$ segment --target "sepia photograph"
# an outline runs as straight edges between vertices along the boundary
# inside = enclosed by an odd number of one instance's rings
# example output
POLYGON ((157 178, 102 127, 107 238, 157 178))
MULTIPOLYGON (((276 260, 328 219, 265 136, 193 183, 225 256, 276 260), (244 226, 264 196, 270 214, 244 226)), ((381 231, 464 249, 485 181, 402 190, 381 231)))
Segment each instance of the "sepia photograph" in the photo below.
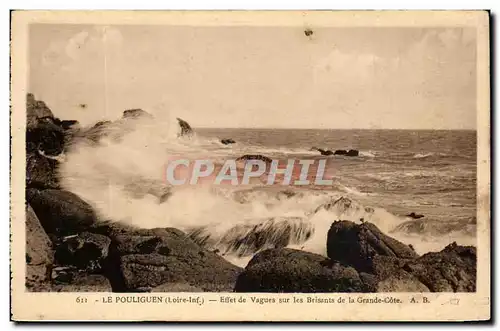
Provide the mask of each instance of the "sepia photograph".
POLYGON ((334 12, 324 12, 316 21, 313 13, 276 12, 263 15, 231 12, 200 15, 208 18, 196 24, 197 14, 160 17, 141 13, 143 20, 131 23, 135 13, 73 19, 42 11, 40 20, 23 20, 22 36, 12 33, 12 41, 23 40, 19 68, 13 65, 12 152, 20 167, 12 167, 15 232, 24 232, 11 240, 23 265, 13 271, 24 287, 16 290, 32 295, 73 293, 83 303, 110 300, 115 304, 175 304, 177 299, 198 306, 244 302, 265 305, 294 302, 313 305, 338 304, 340 294, 359 294, 350 305, 386 304, 376 310, 399 304, 426 303, 432 292, 476 294, 480 285, 489 293, 490 183, 488 21, 488 12, 473 11, 432 16, 431 12, 416 13, 414 24, 405 23, 412 12, 366 14, 366 24, 357 16, 338 15, 339 25, 334 12), (199 293, 228 294, 205 299, 199 293), (307 295, 299 300, 283 294, 307 295), (183 300, 162 293, 183 294, 183 300), (431 19, 430 24, 418 24, 419 20, 431 19))

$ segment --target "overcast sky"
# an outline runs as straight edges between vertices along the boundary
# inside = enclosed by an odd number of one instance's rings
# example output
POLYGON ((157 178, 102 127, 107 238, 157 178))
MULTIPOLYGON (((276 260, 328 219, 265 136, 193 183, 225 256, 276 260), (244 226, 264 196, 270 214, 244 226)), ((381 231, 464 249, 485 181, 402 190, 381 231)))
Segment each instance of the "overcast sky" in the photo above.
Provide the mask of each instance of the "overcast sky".
POLYGON ((476 42, 475 29, 358 28, 314 28, 312 36, 306 36, 302 27, 183 27, 161 26, 110 26, 46 25, 36 24, 30 28, 30 65, 29 90, 49 105, 57 116, 63 119, 76 119, 86 125, 104 118, 115 119, 128 108, 141 108, 152 113, 181 117, 196 127, 259 127, 304 128, 476 129, 476 42))

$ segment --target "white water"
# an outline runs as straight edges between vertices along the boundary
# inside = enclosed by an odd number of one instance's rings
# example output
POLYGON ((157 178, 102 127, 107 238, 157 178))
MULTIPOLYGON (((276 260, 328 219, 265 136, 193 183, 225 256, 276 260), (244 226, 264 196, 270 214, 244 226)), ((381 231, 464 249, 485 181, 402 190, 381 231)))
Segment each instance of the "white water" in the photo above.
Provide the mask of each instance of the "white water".
MULTIPOLYGON (((243 187, 202 185, 169 187, 164 180, 165 165, 173 156, 192 159, 205 158, 221 160, 246 154, 295 153, 308 154, 307 150, 268 149, 239 144, 225 146, 215 139, 203 139, 195 135, 191 138, 179 138, 177 122, 171 119, 143 119, 116 121, 109 130, 112 135, 102 139, 98 145, 90 144, 84 139, 77 140, 67 153, 60 169, 61 180, 63 187, 77 194, 94 206, 101 219, 124 222, 141 228, 172 227, 191 233, 198 230, 198 237, 208 237, 207 246, 220 251, 230 261, 243 267, 257 250, 272 247, 287 231, 291 231, 289 247, 326 255, 326 236, 331 223, 336 220, 344 220, 372 222, 387 233, 405 220, 379 208, 366 208, 354 200, 363 193, 344 186, 336 186, 338 190, 295 189, 297 194, 288 197, 281 192, 287 187, 278 186, 266 187, 243 187), (257 232, 267 236, 262 247, 255 247, 249 238, 257 232), (173 193, 165 202, 159 199, 167 192, 173 193), (352 198, 331 204, 342 196, 352 198)), ((403 234, 390 234, 406 243, 412 243, 418 253, 442 249, 450 240, 426 241, 419 237, 410 237, 403 234)))

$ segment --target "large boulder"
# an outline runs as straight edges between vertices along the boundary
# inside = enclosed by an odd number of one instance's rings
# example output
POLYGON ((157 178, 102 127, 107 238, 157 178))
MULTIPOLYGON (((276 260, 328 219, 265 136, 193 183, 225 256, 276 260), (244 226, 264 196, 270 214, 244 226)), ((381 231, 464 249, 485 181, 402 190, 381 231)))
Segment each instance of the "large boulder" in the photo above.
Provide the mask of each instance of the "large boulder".
POLYGON ((235 292, 284 292, 288 293, 299 292, 365 292, 365 287, 359 276, 358 272, 353 268, 340 265, 329 260, 322 256, 308 252, 285 248, 266 250, 256 254, 246 267, 244 272, 239 276, 235 288, 235 292))
POLYGON ((57 263, 61 265, 72 265, 84 270, 91 272, 101 271, 104 262, 108 255, 111 239, 106 236, 88 232, 84 232, 77 235, 70 236, 64 239, 62 243, 56 248, 55 256, 57 263))
POLYGON ((430 252, 415 260, 407 262, 403 268, 407 272, 411 274, 428 287, 433 292, 476 292, 476 287, 477 259, 476 252, 476 248, 471 246, 459 246, 455 243, 452 243, 439 252, 430 252))
POLYGON ((26 213, 26 286, 29 291, 37 291, 47 283, 50 279, 50 269, 54 260, 53 255, 52 244, 48 236, 45 232, 31 206, 27 204, 26 213))
POLYGON ((37 151, 29 153, 26 154, 26 187, 29 188, 40 188, 38 189, 52 188, 56 189, 60 187, 58 178, 57 173, 58 161, 46 157, 42 155, 37 151))
POLYGON ((174 284, 178 286, 190 288, 195 287, 207 291, 232 291, 238 275, 242 269, 233 265, 216 254, 205 250, 191 240, 182 232, 174 228, 156 229, 133 229, 129 227, 117 225, 97 227, 93 231, 102 231, 111 236, 112 242, 106 273, 112 282, 115 290, 120 292, 127 291, 138 291, 153 290, 159 286, 169 287, 164 284, 174 284))
POLYGON ((380 255, 405 259, 411 259, 419 257, 415 251, 408 246, 382 233, 374 224, 368 223, 356 224, 349 221, 339 221, 332 224, 327 236, 327 254, 331 259, 354 267, 357 271, 373 272, 373 260, 375 256, 380 255))
POLYGON ((86 230, 96 221, 97 217, 95 212, 89 204, 75 194, 71 192, 63 190, 48 189, 41 191, 34 189, 27 189, 27 199, 33 208, 46 232, 58 236, 76 234, 86 230))

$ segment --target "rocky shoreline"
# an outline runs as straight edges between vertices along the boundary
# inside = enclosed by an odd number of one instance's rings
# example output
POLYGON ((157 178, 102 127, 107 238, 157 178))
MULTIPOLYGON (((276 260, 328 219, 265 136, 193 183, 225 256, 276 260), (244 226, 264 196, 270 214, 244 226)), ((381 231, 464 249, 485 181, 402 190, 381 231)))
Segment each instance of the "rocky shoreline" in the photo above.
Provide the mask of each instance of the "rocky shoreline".
MULTIPOLYGON (((55 117, 45 103, 28 94, 27 100, 26 167, 26 288, 30 291, 107 292, 474 292, 476 288, 476 248, 452 243, 439 252, 432 252, 420 256, 410 247, 382 233, 374 224, 332 220, 331 228, 325 238, 327 257, 299 250, 283 247, 262 250, 255 255, 244 269, 232 264, 218 254, 198 243, 186 233, 174 228, 141 229, 108 220, 102 220, 88 203, 73 193, 60 188, 57 176, 58 157, 81 132, 76 121, 61 120, 55 117)), ((86 137, 96 143, 105 132, 101 129, 112 122, 101 122, 86 131, 86 137)), ((124 111, 124 119, 129 120, 146 113, 139 109, 124 111)), ((178 119, 184 136, 192 132, 187 122, 178 119)))

